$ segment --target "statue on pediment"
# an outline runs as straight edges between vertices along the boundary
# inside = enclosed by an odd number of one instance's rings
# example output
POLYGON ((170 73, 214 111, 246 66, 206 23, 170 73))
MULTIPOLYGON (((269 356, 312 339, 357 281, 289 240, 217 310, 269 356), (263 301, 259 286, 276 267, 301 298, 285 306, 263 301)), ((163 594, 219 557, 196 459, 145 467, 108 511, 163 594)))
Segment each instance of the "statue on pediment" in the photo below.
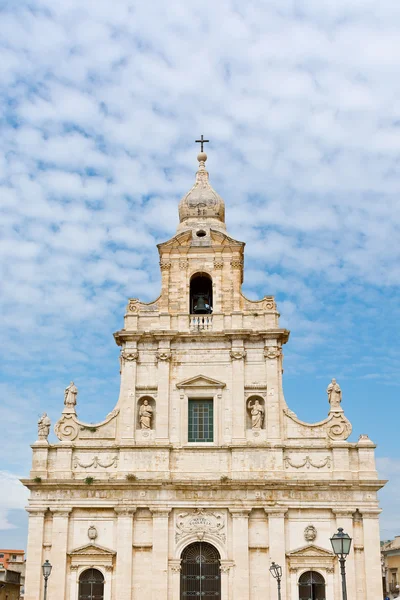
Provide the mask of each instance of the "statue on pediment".
POLYGON ((67 408, 74 408, 77 403, 77 398, 78 390, 73 381, 69 384, 65 390, 64 395, 64 403, 67 408))
POLYGON ((328 399, 332 410, 336 410, 340 409, 340 406, 342 398, 342 393, 341 389, 339 385, 333 377, 331 382, 327 388, 328 399))
POLYGON ((38 421, 38 439, 41 440, 45 440, 47 441, 50 431, 50 427, 51 423, 50 419, 47 414, 48 413, 43 413, 43 414, 38 421))

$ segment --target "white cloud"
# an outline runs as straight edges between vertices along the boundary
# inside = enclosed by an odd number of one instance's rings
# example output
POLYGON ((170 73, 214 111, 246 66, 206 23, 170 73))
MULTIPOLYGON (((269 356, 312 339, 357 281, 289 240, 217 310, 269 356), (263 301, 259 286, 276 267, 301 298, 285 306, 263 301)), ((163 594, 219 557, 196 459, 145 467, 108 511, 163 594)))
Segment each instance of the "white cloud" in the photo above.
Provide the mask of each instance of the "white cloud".
POLYGON ((0 495, 0 530, 12 529, 15 526, 9 522, 8 517, 9 510, 24 509, 27 503, 29 492, 20 482, 17 476, 7 471, 0 471, 0 488, 2 491, 0 495))

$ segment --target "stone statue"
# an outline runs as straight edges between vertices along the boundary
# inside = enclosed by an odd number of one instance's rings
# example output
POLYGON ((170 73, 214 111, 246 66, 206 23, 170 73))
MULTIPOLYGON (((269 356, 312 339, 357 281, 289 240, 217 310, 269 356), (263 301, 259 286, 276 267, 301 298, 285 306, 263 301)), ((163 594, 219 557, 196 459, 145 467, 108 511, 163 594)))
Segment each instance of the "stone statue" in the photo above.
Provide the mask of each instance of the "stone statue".
POLYGON ((139 417, 140 425, 141 429, 151 429, 151 423, 153 416, 153 409, 149 403, 150 402, 146 399, 145 399, 140 407, 139 412, 139 417))
POLYGON ((43 414, 38 421, 38 436, 39 440, 46 440, 46 442, 50 432, 50 427, 51 423, 50 419, 47 415, 47 413, 43 413, 43 414))
POLYGON ((77 398, 78 390, 73 381, 71 381, 70 385, 65 389, 64 396, 64 403, 67 408, 74 408, 77 402, 77 398))
POLYGON ((339 385, 334 377, 329 385, 328 384, 327 391, 328 397, 331 408, 331 410, 335 410, 340 409, 340 405, 342 398, 342 393, 341 389, 339 385))
POLYGON ((249 401, 248 407, 250 411, 252 426, 253 430, 262 428, 264 417, 264 407, 260 403, 257 398, 252 405, 249 401))

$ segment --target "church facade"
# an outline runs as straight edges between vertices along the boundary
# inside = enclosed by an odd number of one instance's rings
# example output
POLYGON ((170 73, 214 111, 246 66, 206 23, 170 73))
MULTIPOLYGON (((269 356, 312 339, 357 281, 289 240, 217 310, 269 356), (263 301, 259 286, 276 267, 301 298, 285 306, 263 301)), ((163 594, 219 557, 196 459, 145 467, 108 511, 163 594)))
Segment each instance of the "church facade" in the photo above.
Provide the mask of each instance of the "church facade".
POLYGON ((340 526, 354 539, 346 564, 348 597, 357 600, 378 600, 382 597, 377 490, 383 485, 375 472, 374 445, 365 434, 356 442, 348 442, 352 428, 343 411, 340 385, 334 380, 328 385, 327 418, 317 423, 303 423, 286 405, 282 387, 283 359, 282 348, 290 333, 279 326, 279 315, 273 295, 253 302, 242 294, 244 243, 231 238, 226 231, 224 202, 210 185, 205 165, 207 155, 201 151, 195 184, 179 205, 180 222, 175 237, 158 246, 162 279, 161 295, 149 304, 134 298, 128 301, 123 328, 113 335, 120 349, 121 387, 116 407, 96 425, 80 422, 77 412, 77 387, 72 383, 66 388, 61 416, 54 428, 60 443, 47 443, 50 421, 45 414, 39 422, 39 440, 34 444, 31 477, 22 481, 31 490, 25 600, 38 600, 43 597, 42 563, 48 558, 53 568, 48 584, 48 600, 184 600, 192 598, 231 600, 277 599, 277 585, 269 571, 272 560, 282 567, 282 597, 286 600, 341 600, 340 569, 329 540, 340 526))

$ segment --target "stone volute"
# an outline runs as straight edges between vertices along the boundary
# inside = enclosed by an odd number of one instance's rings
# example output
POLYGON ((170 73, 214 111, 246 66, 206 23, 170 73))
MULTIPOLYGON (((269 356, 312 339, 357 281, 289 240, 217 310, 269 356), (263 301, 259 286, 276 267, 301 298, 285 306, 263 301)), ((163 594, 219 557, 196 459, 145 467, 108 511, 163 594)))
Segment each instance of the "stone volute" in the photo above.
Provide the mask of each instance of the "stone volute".
POLYGON ((205 167, 207 156, 205 152, 200 152, 197 157, 199 164, 199 168, 196 175, 196 180, 194 185, 191 189, 181 200, 179 206, 179 215, 180 223, 178 227, 178 232, 190 229, 198 230, 204 227, 226 232, 225 219, 225 205, 223 200, 211 186, 209 182, 209 175, 205 167))

